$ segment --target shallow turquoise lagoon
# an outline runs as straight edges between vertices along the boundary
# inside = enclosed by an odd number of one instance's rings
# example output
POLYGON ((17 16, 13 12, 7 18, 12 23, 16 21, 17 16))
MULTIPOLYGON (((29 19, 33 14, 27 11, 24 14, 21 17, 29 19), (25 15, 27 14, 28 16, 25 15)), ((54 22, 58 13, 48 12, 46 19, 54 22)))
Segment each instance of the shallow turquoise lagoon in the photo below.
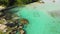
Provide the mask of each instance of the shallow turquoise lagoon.
MULTIPOLYGON (((18 10, 17 14, 21 17, 25 18, 29 20, 29 23, 25 29, 27 32, 27 34, 60 34, 60 21, 57 20, 59 19, 56 19, 50 15, 48 11, 59 10, 60 9, 60 5, 58 4, 53 4, 55 3, 49 4, 51 3, 47 4, 39 4, 38 2, 36 6, 36 3, 34 3, 32 4, 26 5, 25 7, 21 8, 15 8, 15 10, 18 9, 18 10)), ((18 33, 17 32, 17 34, 18 34, 18 33)))

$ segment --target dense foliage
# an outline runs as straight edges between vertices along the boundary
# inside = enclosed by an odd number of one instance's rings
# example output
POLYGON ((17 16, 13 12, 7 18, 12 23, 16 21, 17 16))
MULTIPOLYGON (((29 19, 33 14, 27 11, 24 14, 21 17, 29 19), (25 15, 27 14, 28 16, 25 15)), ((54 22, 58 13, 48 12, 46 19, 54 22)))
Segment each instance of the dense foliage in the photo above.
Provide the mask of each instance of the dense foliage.
POLYGON ((0 0, 0 5, 10 6, 15 5, 21 6, 22 5, 32 3, 37 1, 39 0, 0 0))

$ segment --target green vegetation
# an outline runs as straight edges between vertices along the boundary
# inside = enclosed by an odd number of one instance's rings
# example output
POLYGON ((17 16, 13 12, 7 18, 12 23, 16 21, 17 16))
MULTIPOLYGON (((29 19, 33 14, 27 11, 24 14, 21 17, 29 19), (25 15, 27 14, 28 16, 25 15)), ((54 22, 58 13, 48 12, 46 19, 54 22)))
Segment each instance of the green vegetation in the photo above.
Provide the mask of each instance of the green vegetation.
POLYGON ((0 0, 0 5, 6 5, 7 7, 8 3, 8 0, 0 0))
POLYGON ((11 5, 15 6, 19 6, 27 4, 38 1, 39 0, 0 0, 0 5, 11 6, 9 5, 13 6, 11 5))
POLYGON ((0 34, 3 34, 2 30, 1 32, 0 30, 0 34))

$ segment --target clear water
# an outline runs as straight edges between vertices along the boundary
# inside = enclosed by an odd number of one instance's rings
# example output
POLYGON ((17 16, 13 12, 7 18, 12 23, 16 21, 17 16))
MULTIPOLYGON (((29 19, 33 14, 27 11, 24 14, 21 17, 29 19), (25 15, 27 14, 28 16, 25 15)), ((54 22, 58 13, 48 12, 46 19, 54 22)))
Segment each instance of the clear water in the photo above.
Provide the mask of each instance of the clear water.
MULTIPOLYGON (((24 17, 22 18, 27 18, 29 21, 29 23, 25 29, 27 32, 27 34, 60 34, 60 21, 59 21, 52 17, 48 14, 48 11, 59 10, 60 9, 60 5, 56 3, 52 3, 42 4, 36 3, 38 4, 34 3, 32 4, 30 4, 22 8, 19 8, 17 13, 18 15, 24 17)), ((16 7, 16 9, 17 9, 17 8, 16 7)), ((17 34, 18 34, 18 33, 17 32, 17 34)))

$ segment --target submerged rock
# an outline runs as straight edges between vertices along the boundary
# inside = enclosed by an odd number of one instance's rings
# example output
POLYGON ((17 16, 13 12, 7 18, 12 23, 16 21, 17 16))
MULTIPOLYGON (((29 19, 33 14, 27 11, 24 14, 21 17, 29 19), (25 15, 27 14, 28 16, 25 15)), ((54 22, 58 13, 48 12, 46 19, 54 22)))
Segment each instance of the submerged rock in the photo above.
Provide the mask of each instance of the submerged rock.
POLYGON ((27 19, 23 18, 21 20, 20 18, 20 23, 23 24, 28 24, 29 22, 27 19))

